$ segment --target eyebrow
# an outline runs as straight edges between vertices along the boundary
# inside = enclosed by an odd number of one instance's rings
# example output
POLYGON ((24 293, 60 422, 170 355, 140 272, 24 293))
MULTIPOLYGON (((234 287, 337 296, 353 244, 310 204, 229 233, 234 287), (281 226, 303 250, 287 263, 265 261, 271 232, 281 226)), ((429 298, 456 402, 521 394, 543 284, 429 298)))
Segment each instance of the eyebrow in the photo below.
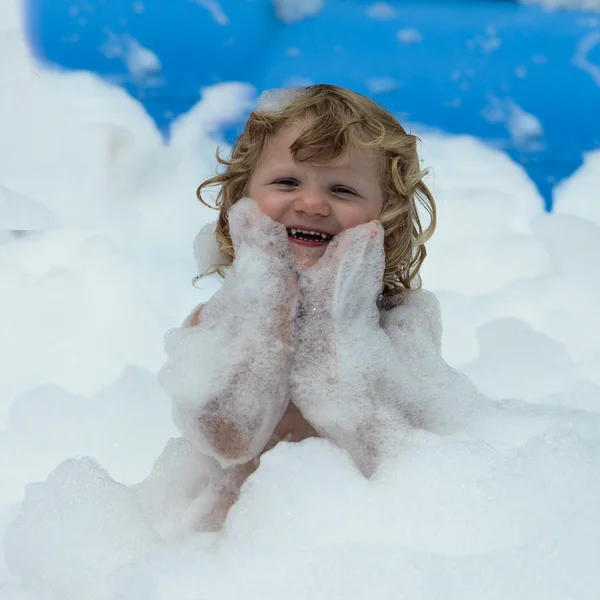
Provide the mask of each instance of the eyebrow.
MULTIPOLYGON (((272 166, 264 167, 265 173, 270 175, 276 172, 281 172, 298 168, 302 166, 302 162, 288 162, 286 161, 272 166)), ((345 171, 344 175, 349 175, 353 177, 356 177, 361 180, 364 178, 348 165, 324 164, 322 165, 315 165, 323 170, 338 171, 345 171)))

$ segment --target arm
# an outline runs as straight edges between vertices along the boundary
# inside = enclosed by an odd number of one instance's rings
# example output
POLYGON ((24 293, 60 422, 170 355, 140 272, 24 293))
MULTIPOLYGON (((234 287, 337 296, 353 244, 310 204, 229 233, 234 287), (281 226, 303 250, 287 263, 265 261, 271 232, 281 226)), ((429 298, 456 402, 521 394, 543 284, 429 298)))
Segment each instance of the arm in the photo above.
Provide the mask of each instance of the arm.
POLYGON ((363 473, 371 473, 383 455, 397 445, 405 443, 412 430, 419 428, 441 433, 456 429, 465 415, 465 408, 473 406, 474 389, 467 380, 448 367, 439 354, 441 335, 438 309, 434 298, 425 292, 407 292, 405 303, 391 310, 387 316, 381 316, 377 307, 377 299, 381 290, 385 259, 383 249, 383 232, 379 224, 371 223, 346 231, 331 242, 324 257, 316 265, 300 274, 301 306, 296 356, 292 372, 292 398, 309 422, 323 435, 348 450, 363 473))
POLYGON ((293 281, 286 228, 262 215, 250 200, 241 200, 230 210, 230 227, 237 257, 227 274, 222 287, 205 305, 196 308, 181 327, 168 331, 165 341, 168 360, 159 373, 160 382, 173 399, 173 419, 185 437, 204 453, 213 457, 224 467, 247 462, 260 453, 286 409, 297 293, 293 281))

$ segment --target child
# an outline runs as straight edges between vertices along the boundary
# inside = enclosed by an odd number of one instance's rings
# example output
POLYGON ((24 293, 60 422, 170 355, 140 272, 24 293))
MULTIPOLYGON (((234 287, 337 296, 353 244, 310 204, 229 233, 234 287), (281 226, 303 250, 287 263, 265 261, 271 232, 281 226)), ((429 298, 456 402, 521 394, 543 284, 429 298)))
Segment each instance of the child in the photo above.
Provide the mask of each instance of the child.
POLYGON ((466 379, 448 367, 440 355, 441 330, 438 306, 434 296, 420 289, 419 270, 426 255, 424 244, 435 228, 435 202, 422 180, 415 136, 408 134, 390 113, 356 92, 328 85, 317 85, 264 96, 235 144, 229 161, 216 156, 225 170, 198 187, 199 200, 206 185, 221 185, 216 204, 220 213, 214 234, 205 232, 197 239, 197 252, 208 241, 218 245, 218 264, 205 265, 204 273, 217 272, 225 277, 222 287, 207 303, 196 308, 180 327, 167 333, 166 347, 169 358, 159 378, 173 399, 173 418, 185 437, 220 466, 214 470, 218 495, 203 528, 219 528, 246 477, 257 468, 261 454, 283 440, 295 442, 318 435, 347 450, 360 470, 369 477, 396 442, 401 444, 415 427, 443 434, 463 427, 476 408, 477 393, 466 379), (429 215, 430 226, 423 228, 417 207, 419 203, 429 215))

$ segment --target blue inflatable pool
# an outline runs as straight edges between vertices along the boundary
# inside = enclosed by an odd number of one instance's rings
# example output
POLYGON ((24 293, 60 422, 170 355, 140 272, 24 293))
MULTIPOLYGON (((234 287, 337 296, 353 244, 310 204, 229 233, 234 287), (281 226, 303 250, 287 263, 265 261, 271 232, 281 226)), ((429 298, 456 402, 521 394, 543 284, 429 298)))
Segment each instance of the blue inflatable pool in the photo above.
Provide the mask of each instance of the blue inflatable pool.
MULTIPOLYGON (((318 13, 296 21, 278 18, 271 0, 30 0, 28 6, 28 31, 33 48, 40 58, 70 69, 88 69, 124 86, 133 96, 138 97, 167 136, 170 121, 198 101, 202 87, 225 81, 246 81, 261 89, 318 82, 339 84, 369 95, 397 114, 404 123, 473 135, 505 150, 526 168, 551 209, 553 186, 580 166, 583 152, 600 147, 600 15, 563 11, 549 12, 535 6, 499 1, 438 0, 373 2, 357 0, 325 0, 318 13), (136 50, 136 62, 129 61, 127 48, 136 50)), ((222 134, 232 138, 241 124, 234 124, 222 134)))

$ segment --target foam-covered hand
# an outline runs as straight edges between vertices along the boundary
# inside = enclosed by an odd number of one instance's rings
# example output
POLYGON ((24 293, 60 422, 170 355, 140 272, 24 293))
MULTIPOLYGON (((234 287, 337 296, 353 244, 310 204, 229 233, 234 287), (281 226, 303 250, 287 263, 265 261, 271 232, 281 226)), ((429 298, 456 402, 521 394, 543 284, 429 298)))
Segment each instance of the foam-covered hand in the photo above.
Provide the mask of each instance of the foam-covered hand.
POLYGON ((223 465, 250 460, 261 451, 287 407, 289 374, 293 350, 294 328, 298 299, 298 291, 286 228, 264 215, 251 199, 241 199, 228 211, 229 225, 236 258, 228 270, 222 287, 202 309, 197 327, 175 329, 168 332, 165 345, 170 358, 159 374, 160 381, 174 400, 174 420, 184 435, 195 443, 203 452, 213 455, 223 465))
POLYGON ((320 434, 332 440, 349 451, 363 471, 369 471, 372 459, 366 446, 374 446, 373 437, 383 435, 382 426, 393 421, 398 424, 398 417, 391 418, 389 408, 381 397, 390 397, 389 382, 386 376, 389 342, 379 324, 378 297, 382 289, 385 260, 383 244, 383 229, 379 222, 374 221, 345 231, 331 241, 323 257, 314 266, 300 271, 299 282, 301 296, 299 316, 296 331, 296 348, 291 378, 292 399, 304 416, 320 434))
POLYGON ((235 279, 236 284, 240 284, 249 295, 237 295, 235 299, 246 302, 258 296, 261 301, 273 301, 281 303, 284 299, 290 300, 290 295, 297 295, 295 267, 289 245, 287 231, 284 225, 263 214, 255 202, 248 198, 243 198, 233 205, 228 214, 230 233, 235 252, 235 259, 228 275, 230 280, 235 279))
POLYGON ((362 327, 366 319, 371 321, 378 316, 376 301, 382 289, 385 260, 383 244, 384 233, 383 228, 377 220, 344 231, 330 242, 325 253, 314 266, 300 270, 299 283, 301 298, 301 311, 307 327, 316 319, 331 321, 331 326, 347 328, 357 323, 362 327))

